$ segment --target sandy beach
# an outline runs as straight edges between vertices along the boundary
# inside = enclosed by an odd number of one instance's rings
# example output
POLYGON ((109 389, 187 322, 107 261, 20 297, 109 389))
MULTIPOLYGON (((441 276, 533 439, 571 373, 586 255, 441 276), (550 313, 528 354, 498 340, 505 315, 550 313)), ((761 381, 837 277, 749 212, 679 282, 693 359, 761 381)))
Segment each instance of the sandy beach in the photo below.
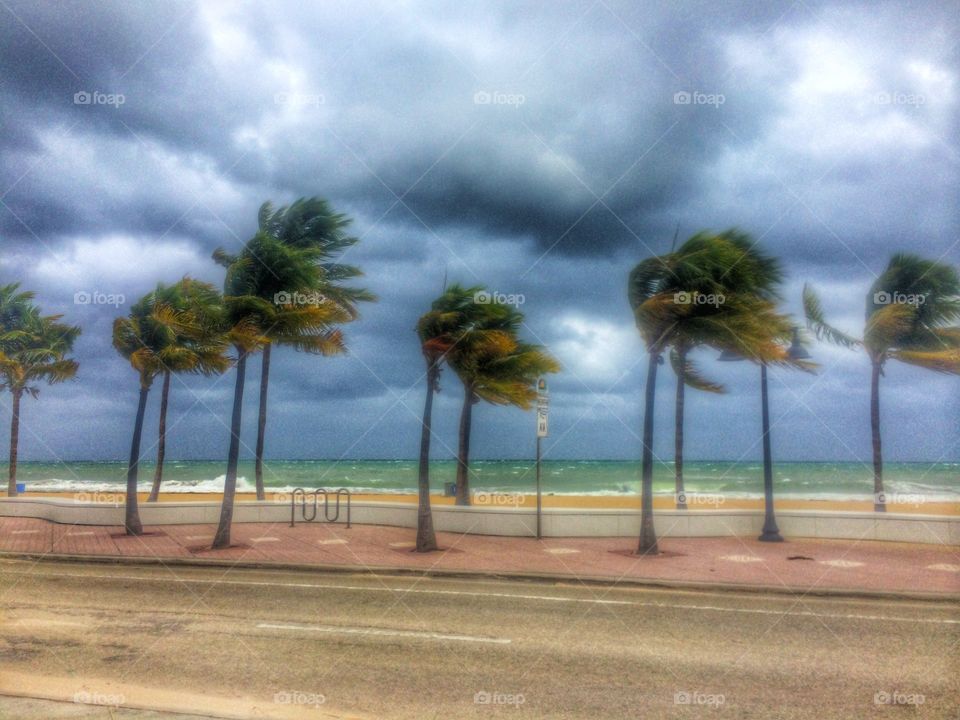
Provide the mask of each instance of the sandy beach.
MULTIPOLYGON (((541 499, 545 508, 621 509, 626 508, 640 509, 640 496, 545 495, 541 499)), ((873 500, 826 500, 776 499, 775 508, 782 510, 873 512, 873 500)), ((689 510, 746 509, 763 509, 763 499, 727 499, 703 495, 700 503, 692 493, 688 498, 689 510)), ((888 503, 888 512, 956 516, 960 515, 960 504, 947 502, 908 503, 888 503)), ((478 492, 474 496, 474 505, 493 505, 507 507, 535 508, 536 498, 531 494, 520 495, 478 492)), ((26 492, 19 497, 50 497, 110 503, 123 502, 124 493, 108 492, 26 492)), ((221 501, 220 493, 160 493, 160 502, 200 502, 221 501)), ((368 494, 355 493, 351 498, 356 501, 367 501, 417 504, 416 494, 368 494)), ((667 510, 675 508, 673 496, 661 496, 654 499, 654 509, 667 510)), ((290 494, 267 492, 267 500, 282 503, 290 503, 290 494)), ((454 505, 454 498, 436 494, 431 496, 431 503, 437 505, 454 505)), ((257 500, 254 493, 237 493, 236 500, 242 502, 257 500)), ((146 502, 147 493, 139 493, 140 503, 146 502)))

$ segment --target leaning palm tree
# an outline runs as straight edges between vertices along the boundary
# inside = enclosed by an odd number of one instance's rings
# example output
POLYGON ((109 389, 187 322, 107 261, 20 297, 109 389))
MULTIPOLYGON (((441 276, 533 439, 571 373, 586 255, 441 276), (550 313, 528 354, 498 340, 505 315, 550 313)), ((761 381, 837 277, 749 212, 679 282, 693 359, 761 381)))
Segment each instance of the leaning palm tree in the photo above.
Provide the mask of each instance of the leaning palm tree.
POLYGON ((559 371, 559 364, 542 346, 521 342, 517 336, 523 321, 523 314, 509 306, 497 304, 483 304, 476 324, 449 353, 448 360, 461 381, 464 391, 458 438, 456 504, 470 506, 469 477, 469 462, 473 406, 482 400, 497 405, 513 405, 527 410, 537 395, 536 384, 539 377, 559 371))
POLYGON ((808 326, 814 330, 817 337, 846 348, 864 348, 871 362, 871 409, 870 414, 873 456, 874 510, 881 512, 887 510, 883 479, 879 384, 887 361, 892 359, 938 372, 960 375, 960 327, 949 324, 960 319, 960 276, 955 268, 944 263, 929 260, 910 254, 900 253, 892 256, 884 272, 875 280, 866 297, 866 322, 862 340, 847 334, 830 325, 826 320, 820 299, 811 287, 804 286, 803 300, 808 326))
MULTIPOLYGON (((212 545, 215 549, 229 546, 236 489, 246 365, 248 357, 270 342, 270 333, 283 322, 284 308, 273 301, 277 294, 308 289, 316 284, 319 270, 315 262, 316 255, 313 251, 289 246, 262 232, 258 232, 228 264, 224 288, 226 315, 227 338, 237 351, 234 397, 230 428, 230 438, 222 504, 218 527, 212 545)), ((226 256, 219 250, 213 255, 219 262, 226 256)))
POLYGON ((139 382, 139 397, 131 444, 126 483, 124 527, 127 535, 139 535, 144 532, 139 514, 137 491, 140 454, 144 416, 149 392, 156 377, 164 372, 170 363, 175 363, 180 351, 176 343, 178 335, 195 332, 191 317, 186 313, 177 311, 160 301, 155 293, 151 292, 132 305, 128 316, 115 319, 113 327, 113 345, 137 373, 139 382))
POLYGON ((15 496, 17 492, 16 475, 17 469, 21 399, 25 393, 36 399, 39 393, 39 383, 56 384, 75 377, 79 364, 68 356, 81 328, 60 322, 61 315, 42 316, 38 308, 32 301, 35 295, 31 292, 18 292, 18 284, 0 287, 0 390, 10 390, 12 397, 12 410, 9 461, 8 496, 15 496))
MULTIPOLYGON (((750 236, 731 228, 719 234, 704 232, 697 234, 686 243, 686 253, 706 261, 710 256, 704 249, 711 244, 722 243, 726 251, 722 256, 717 255, 713 261, 686 263, 677 272, 688 290, 682 298, 693 304, 699 299, 698 292, 705 288, 718 297, 753 294, 771 301, 777 298, 777 289, 783 275, 779 262, 762 251, 750 236), (704 273, 705 277, 697 277, 697 273, 704 273)), ((677 378, 675 405, 674 459, 675 489, 675 501, 677 509, 687 509, 684 481, 684 434, 685 390, 686 386, 705 392, 720 394, 726 391, 723 386, 703 376, 690 357, 690 353, 699 347, 708 346, 722 349, 729 346, 730 334, 728 327, 720 324, 703 325, 698 315, 677 314, 675 318, 676 325, 672 332, 673 339, 669 359, 677 378)))
POLYGON ((337 262, 338 256, 359 241, 345 232, 351 221, 346 215, 334 212, 328 202, 320 198, 299 198, 291 205, 275 209, 268 201, 261 206, 257 217, 260 231, 289 247, 308 251, 318 270, 315 285, 309 288, 282 288, 277 297, 295 302, 277 303, 284 307, 284 318, 279 318, 267 335, 269 341, 263 347, 262 357, 257 437, 255 453, 255 481, 258 500, 264 500, 263 465, 271 352, 274 344, 291 346, 298 350, 323 355, 341 354, 346 351, 342 332, 333 326, 359 318, 358 303, 377 300, 371 292, 344 283, 363 274, 359 268, 337 262), (298 303, 298 292, 303 294, 308 302, 298 303), (302 308, 304 304, 315 306, 313 310, 302 308))
POLYGON ((166 423, 171 375, 183 373, 209 375, 224 373, 229 366, 229 360, 226 354, 227 344, 222 331, 222 300, 218 291, 210 284, 185 277, 170 287, 159 283, 153 293, 155 305, 169 307, 182 321, 175 327, 163 354, 162 386, 157 447, 157 458, 153 484, 146 502, 154 502, 158 500, 163 474, 166 445, 166 423))
POLYGON ((703 233, 693 236, 674 252, 644 260, 633 269, 628 280, 628 299, 649 357, 646 382, 642 443, 641 482, 641 530, 638 550, 639 554, 656 554, 658 547, 653 520, 653 423, 657 370, 666 351, 677 344, 704 344, 745 353, 762 361, 779 362, 778 342, 789 329, 776 314, 771 290, 757 280, 761 275, 779 279, 779 268, 771 258, 753 251, 750 238, 733 230, 718 235, 703 233), (753 288, 745 293, 732 292, 730 288, 753 288))

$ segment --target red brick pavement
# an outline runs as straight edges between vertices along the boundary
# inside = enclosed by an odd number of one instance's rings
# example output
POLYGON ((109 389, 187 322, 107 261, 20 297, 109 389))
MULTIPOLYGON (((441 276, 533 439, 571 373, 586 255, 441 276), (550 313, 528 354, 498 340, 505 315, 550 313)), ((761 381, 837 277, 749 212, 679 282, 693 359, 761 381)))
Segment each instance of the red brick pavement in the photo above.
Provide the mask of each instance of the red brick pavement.
POLYGON ((183 525, 146 528, 147 535, 127 538, 119 527, 57 525, 43 520, 24 518, 0 518, 0 551, 11 553, 87 555, 137 558, 193 558, 239 562, 456 571, 548 574, 573 581, 582 577, 694 583, 720 583, 779 587, 801 592, 822 589, 872 591, 948 593, 960 595, 960 547, 864 541, 797 539, 783 543, 762 543, 753 538, 669 538, 661 541, 662 556, 633 557, 636 541, 628 538, 554 538, 538 541, 532 539, 439 533, 438 539, 444 551, 426 554, 411 553, 414 531, 406 528, 320 524, 235 524, 231 535, 235 546, 215 552, 209 548, 215 529, 210 525, 183 525))

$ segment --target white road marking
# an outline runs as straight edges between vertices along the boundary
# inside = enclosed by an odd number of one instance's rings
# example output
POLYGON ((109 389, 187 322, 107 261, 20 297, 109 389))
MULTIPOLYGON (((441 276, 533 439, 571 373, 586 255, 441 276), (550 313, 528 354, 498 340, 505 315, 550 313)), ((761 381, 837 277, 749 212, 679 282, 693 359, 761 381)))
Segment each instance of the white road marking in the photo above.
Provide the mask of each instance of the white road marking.
POLYGON ((389 543, 389 546, 393 548, 413 548, 416 546, 415 542, 405 541, 401 541, 399 542, 395 542, 389 543))
MULTIPOLYGON (((177 577, 177 581, 187 584, 218 585, 308 589, 315 590, 320 589, 366 592, 387 592, 397 594, 414 594, 492 598, 516 599, 550 602, 630 606, 669 609, 682 609, 749 614, 866 620, 889 622, 905 622, 927 624, 960 624, 960 619, 903 617, 834 613, 819 613, 808 611, 786 611, 758 608, 745 608, 646 601, 612 600, 597 598, 573 598, 557 596, 431 589, 402 588, 315 583, 292 583, 240 580, 213 580, 177 577)), ((171 583, 169 576, 107 575, 68 573, 48 573, 31 570, 23 574, 31 576, 63 578, 92 579, 171 583)), ((787 596, 785 600, 796 600, 787 596)))
POLYGON ((36 534, 41 531, 37 529, 30 529, 28 530, 15 530, 11 532, 11 534, 18 535, 32 534, 36 534))
POLYGON ((726 556, 720 556, 720 560, 724 560, 734 562, 744 563, 761 562, 761 558, 750 555, 728 555, 726 556))
POLYGON ((317 541, 317 544, 322 545, 347 544, 349 542, 345 539, 331 539, 327 540, 321 540, 317 541))
POLYGON ((276 542, 280 539, 276 537, 259 537, 257 538, 252 538, 252 542, 256 543, 263 542, 276 542))
POLYGON ((543 551, 552 554, 558 554, 556 555, 565 554, 573 554, 581 552, 577 549, 567 548, 548 548, 543 551))
POLYGON ((330 633, 335 634, 350 634, 395 637, 405 637, 445 641, 445 640, 467 642, 498 644, 509 644, 513 641, 508 638, 494 638, 463 635, 458 635, 421 631, 396 630, 372 628, 347 627, 322 625, 318 626, 291 624, 279 624, 259 623, 256 628, 282 630, 330 633))
POLYGON ((94 531, 84 531, 82 532, 67 532, 66 535, 69 536, 90 536, 95 534, 94 531))
POLYGON ((838 568, 849 568, 860 567, 864 565, 864 563, 856 561, 852 561, 843 559, 836 559, 834 560, 817 561, 821 564, 838 568))
POLYGON ((960 565, 941 563, 943 564, 935 564, 927 566, 926 565, 926 569, 940 571, 944 571, 957 573, 960 572, 960 565))
POLYGON ((205 535, 190 535, 185 537, 186 540, 210 540, 212 543, 212 537, 205 535))

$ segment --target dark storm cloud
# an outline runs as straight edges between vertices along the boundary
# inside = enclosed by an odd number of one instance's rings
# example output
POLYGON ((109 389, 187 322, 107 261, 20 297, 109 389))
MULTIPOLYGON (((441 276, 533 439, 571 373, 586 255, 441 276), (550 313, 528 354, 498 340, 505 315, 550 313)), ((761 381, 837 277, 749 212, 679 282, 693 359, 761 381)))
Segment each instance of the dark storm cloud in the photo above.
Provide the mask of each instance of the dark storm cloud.
MULTIPOLYGON (((217 245, 235 250, 254 230, 258 203, 321 193, 354 218, 361 244, 348 253, 382 301, 347 331, 352 354, 332 361, 277 352, 271 431, 276 452, 296 457, 305 403, 323 404, 305 425, 333 453, 411 456, 423 363, 412 329, 444 278, 524 295, 528 337, 544 342, 560 356, 566 371, 552 383, 566 455, 634 456, 643 354, 623 295, 627 271, 640 258, 668 250, 677 225, 683 238, 702 228, 742 227, 783 259, 790 274, 785 306, 796 315, 802 281, 814 281, 832 318, 855 334, 862 330, 863 296, 894 248, 958 261, 957 19, 937 3, 668 4, 585 2, 543 4, 376 4, 8 3, 0 8, 0 276, 36 287, 45 306, 83 324, 81 379, 31 409, 40 427, 59 426, 61 412, 84 405, 99 413, 92 446, 74 428, 61 439, 70 452, 122 456, 128 418, 116 411, 118 388, 135 380, 109 347, 109 322, 126 308, 74 306, 73 293, 98 289, 135 298, 160 281, 173 282, 186 272, 219 284, 223 273, 208 257, 217 245), (123 103, 75 103, 75 93, 122 94, 123 103), (337 417, 346 439, 330 436, 329 417, 337 417), (374 422, 393 431, 363 434, 374 422)), ((834 435, 853 432, 848 445, 862 448, 863 359, 817 345, 823 377, 789 379, 804 401, 787 394, 801 431, 780 440, 796 456, 849 456, 834 435), (857 399, 838 412, 827 407, 843 391, 857 399), (821 438, 818 447, 803 447, 802 438, 821 438)), ((925 385, 952 402, 923 419, 908 369, 890 376, 892 422, 939 428, 923 435, 944 446, 958 396, 952 378, 927 378, 925 385)), ((225 418, 229 379, 220 379, 200 409, 187 393, 175 401, 184 415, 180 448, 193 455, 220 455, 226 432, 200 443, 212 414, 225 418)), ((524 414, 491 409, 498 422, 476 424, 480 453, 509 454, 530 420, 524 414)), ((703 357, 704 365, 730 383, 731 397, 691 399, 695 411, 739 415, 754 380, 703 357)), ((751 434, 724 435, 732 423, 706 428, 693 445, 704 455, 749 450, 751 434)), ((457 382, 448 376, 438 407, 438 426, 455 427, 457 382)))

